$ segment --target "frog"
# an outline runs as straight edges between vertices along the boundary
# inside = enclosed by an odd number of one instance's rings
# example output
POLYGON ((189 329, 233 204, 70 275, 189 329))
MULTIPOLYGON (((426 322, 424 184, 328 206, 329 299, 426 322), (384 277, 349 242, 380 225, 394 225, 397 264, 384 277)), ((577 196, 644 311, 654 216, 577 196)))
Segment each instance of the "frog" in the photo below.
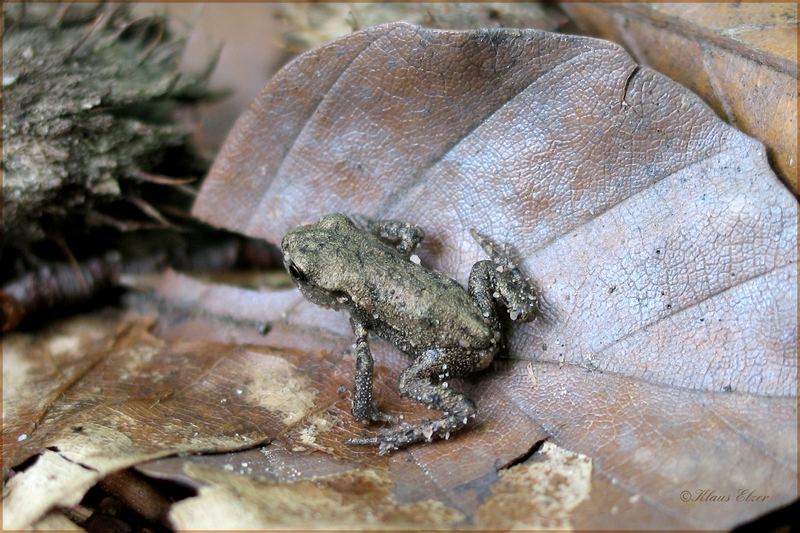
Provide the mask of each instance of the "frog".
POLYGON ((400 375, 398 386, 401 395, 441 412, 441 417, 414 424, 402 423, 394 429, 374 435, 350 438, 348 444, 377 446, 379 455, 383 455, 416 443, 445 439, 466 427, 476 417, 477 409, 474 402, 450 386, 450 380, 486 369, 504 345, 504 322, 530 322, 538 315, 539 299, 533 285, 517 267, 507 246, 500 246, 494 240, 472 228, 470 234, 489 257, 472 265, 466 288, 453 279, 422 264, 415 252, 425 237, 423 229, 415 224, 393 219, 375 219, 356 214, 333 213, 324 216, 314 223, 301 225, 287 232, 280 243, 284 265, 293 282, 305 298, 318 305, 348 313, 354 336, 355 370, 351 412, 354 418, 365 423, 399 423, 400 417, 380 411, 373 392, 374 359, 368 342, 371 334, 382 338, 410 357, 410 364, 400 375))

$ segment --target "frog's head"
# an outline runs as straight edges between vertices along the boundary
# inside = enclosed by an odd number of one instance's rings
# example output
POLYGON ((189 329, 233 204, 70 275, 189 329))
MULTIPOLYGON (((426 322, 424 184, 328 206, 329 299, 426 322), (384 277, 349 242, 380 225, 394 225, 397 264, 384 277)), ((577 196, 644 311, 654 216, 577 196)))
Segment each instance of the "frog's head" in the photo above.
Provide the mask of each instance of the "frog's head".
POLYGON ((282 239, 281 246, 284 264, 293 282, 309 300, 316 304, 339 309, 348 299, 342 287, 347 270, 351 265, 343 258, 342 249, 348 239, 347 232, 355 227, 348 217, 340 214, 326 215, 317 223, 299 226, 289 231, 282 239))

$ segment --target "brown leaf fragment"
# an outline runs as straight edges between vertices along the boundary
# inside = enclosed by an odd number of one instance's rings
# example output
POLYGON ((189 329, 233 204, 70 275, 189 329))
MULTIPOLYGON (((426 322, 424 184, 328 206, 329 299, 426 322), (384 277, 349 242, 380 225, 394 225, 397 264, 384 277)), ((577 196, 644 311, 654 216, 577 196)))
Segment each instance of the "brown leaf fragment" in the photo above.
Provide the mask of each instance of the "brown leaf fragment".
POLYGON ((67 458, 56 451, 45 450, 38 458, 35 464, 27 470, 12 477, 3 487, 3 530, 17 530, 27 528, 36 523, 57 506, 68 507, 78 504, 84 495, 98 480, 98 472, 67 458))
POLYGON ((244 476, 189 463, 185 468, 187 474, 205 485, 198 496, 181 501, 174 505, 170 513, 170 520, 176 529, 198 530, 219 529, 264 529, 281 528, 302 529, 337 528, 360 529, 439 529, 451 528, 462 520, 462 514, 435 501, 425 501, 408 504, 397 503, 392 496, 392 481, 386 470, 358 470, 290 483, 254 480, 244 476))
POLYGON ((288 52, 296 54, 345 36, 356 30, 384 23, 402 21, 432 28, 453 29, 464 29, 510 27, 523 27, 554 31, 569 21, 564 14, 553 6, 541 3, 489 3, 481 2, 459 3, 438 2, 434 3, 291 3, 276 5, 276 17, 286 27, 283 35, 284 45, 288 52))
MULTIPOLYGON (((732 523, 731 514, 758 516, 773 508, 789 503, 797 497, 794 487, 796 447, 796 403, 794 398, 766 397, 736 393, 710 393, 668 387, 605 372, 590 371, 574 365, 534 363, 539 385, 531 387, 525 363, 517 360, 502 374, 490 377, 483 385, 484 394, 490 396, 502 388, 526 417, 536 420, 556 443, 592 458, 594 477, 603 476, 625 496, 592 492, 603 510, 614 515, 605 517, 612 524, 642 524, 641 515, 649 515, 652 521, 674 528, 706 523, 732 523), (682 501, 683 491, 689 491, 694 498, 699 490, 710 489, 731 499, 730 506, 714 506, 702 501, 682 501), (736 499, 741 490, 751 490, 765 498, 749 501, 736 499)), ((583 517, 584 527, 595 523, 583 517)))
POLYGON ((547 529, 568 530, 573 529, 570 519, 571 512, 590 497, 592 462, 588 457, 565 450, 549 442, 545 442, 540 450, 539 460, 517 465, 503 471, 491 490, 491 495, 475 512, 475 525, 480 529, 512 529, 535 530, 547 529))
POLYGON ((146 462, 136 466, 136 470, 153 478, 174 481, 196 490, 203 486, 197 480, 187 475, 184 467, 190 463, 235 473, 252 478, 280 482, 291 482, 350 471, 360 467, 384 467, 386 462, 365 456, 358 461, 347 460, 330 449, 307 449, 298 450, 296 443, 282 439, 277 439, 270 444, 236 452, 214 454, 175 456, 146 462))
POLYGON ((315 368, 311 355, 268 348, 185 341, 167 342, 148 333, 153 320, 131 318, 107 322, 88 354, 80 349, 88 344, 81 337, 82 330, 98 321, 80 318, 53 326, 45 335, 15 334, 4 339, 4 379, 9 386, 4 386, 4 465, 10 468, 39 453, 33 465, 12 477, 4 487, 4 524, 10 530, 29 526, 56 505, 76 505, 88 488, 106 475, 146 460, 177 453, 236 450, 255 446, 281 434, 316 410, 317 401, 327 406, 338 400, 334 385, 326 382, 331 363, 320 358, 315 368), (331 398, 320 398, 320 388, 334 391, 331 398), (302 370, 290 361, 295 357, 303 364, 302 370))
POLYGON ((33 525, 32 530, 37 531, 85 531, 59 511, 52 511, 33 525))
POLYGON ((7 475, 8 469, 25 459, 23 448, 52 404, 73 384, 77 382, 99 362, 118 334, 131 326, 129 322, 121 321, 118 314, 105 312, 60 322, 57 326, 49 327, 35 335, 27 334, 10 334, 2 338, 3 372, 3 476, 7 475))
MULTIPOLYGON (((427 236, 418 253, 423 263, 465 283, 474 262, 486 258, 469 234, 472 228, 516 248, 519 266, 538 286, 548 314, 529 324, 512 327, 507 349, 489 370, 458 383, 479 408, 475 425, 446 441, 412 447, 388 459, 398 496, 409 502, 432 497, 472 518, 499 479, 498 469, 524 456, 541 439, 592 459, 593 485, 614 490, 595 490, 570 514, 571 524, 592 525, 586 513, 605 510, 600 522, 613 529, 633 524, 648 528, 728 528, 796 499, 797 201, 772 174, 762 145, 723 122, 691 92, 633 60, 617 45, 592 39, 526 30, 430 31, 403 23, 370 28, 300 56, 276 75, 233 129, 197 199, 193 212, 213 224, 278 243, 288 229, 334 211, 408 220, 423 227, 427 236), (705 487, 730 495, 730 505, 714 506, 680 499, 705 487), (761 500, 735 500, 742 488, 764 496, 761 500)), ((259 342, 316 353, 326 344, 339 351, 346 386, 353 362, 346 318, 283 293, 245 293, 237 313, 254 317, 258 299, 275 327, 259 342)), ((371 340, 380 376, 377 397, 384 410, 415 413, 391 385, 409 360, 381 342, 371 340)), ((217 330, 212 313, 176 325, 172 334, 249 339, 256 335, 234 321, 217 330)), ((193 301, 197 311, 222 307, 213 295, 227 292, 215 286, 193 301)), ((336 449, 335 430, 313 440, 324 448, 301 453, 336 449)), ((288 431, 290 453, 304 435, 288 431)), ((346 424, 346 404, 336 417, 346 424)))
POLYGON ((724 119, 765 144, 776 172, 795 193, 799 193, 797 173, 797 5, 793 3, 704 3, 690 4, 646 3, 566 3, 561 6, 585 32, 613 40, 625 46, 641 64, 645 64, 679 82, 699 95, 724 119))

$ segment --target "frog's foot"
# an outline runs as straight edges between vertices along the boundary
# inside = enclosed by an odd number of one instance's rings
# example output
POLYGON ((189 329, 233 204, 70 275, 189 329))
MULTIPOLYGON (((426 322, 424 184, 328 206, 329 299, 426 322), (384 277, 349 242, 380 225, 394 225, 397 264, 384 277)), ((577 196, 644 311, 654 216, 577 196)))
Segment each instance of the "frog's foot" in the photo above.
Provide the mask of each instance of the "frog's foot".
POLYGON ((377 445, 379 455, 384 455, 418 442, 429 442, 436 439, 449 439, 450 435, 463 428, 474 415, 459 418, 452 415, 435 420, 415 425, 402 424, 398 430, 387 432, 371 437, 358 437, 349 439, 346 443, 357 445, 377 445))

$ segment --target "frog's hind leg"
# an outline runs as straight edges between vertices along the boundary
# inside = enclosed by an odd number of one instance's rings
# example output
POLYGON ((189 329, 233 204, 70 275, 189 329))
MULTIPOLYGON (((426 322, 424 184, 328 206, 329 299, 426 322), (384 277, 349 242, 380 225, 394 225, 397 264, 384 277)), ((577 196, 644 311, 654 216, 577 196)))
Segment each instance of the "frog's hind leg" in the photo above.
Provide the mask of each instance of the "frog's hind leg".
POLYGON ((497 301, 501 302, 508 312, 512 321, 529 322, 535 318, 539 305, 538 297, 534 289, 512 260, 509 252, 489 238, 472 229, 471 234, 491 259, 478 262, 474 265, 469 278, 468 289, 470 294, 487 319, 493 321, 493 326, 497 327, 497 312, 494 305, 497 301))
POLYGON ((462 394, 455 391, 449 387, 448 379, 466 374, 478 368, 472 366, 464 368, 464 354, 429 350, 404 371, 400 378, 400 388, 401 394, 443 412, 444 416, 438 419, 414 425, 404 424, 396 430, 373 437, 349 439, 350 444, 378 445, 381 455, 417 442, 446 438, 466 426, 476 413, 476 405, 462 394))

